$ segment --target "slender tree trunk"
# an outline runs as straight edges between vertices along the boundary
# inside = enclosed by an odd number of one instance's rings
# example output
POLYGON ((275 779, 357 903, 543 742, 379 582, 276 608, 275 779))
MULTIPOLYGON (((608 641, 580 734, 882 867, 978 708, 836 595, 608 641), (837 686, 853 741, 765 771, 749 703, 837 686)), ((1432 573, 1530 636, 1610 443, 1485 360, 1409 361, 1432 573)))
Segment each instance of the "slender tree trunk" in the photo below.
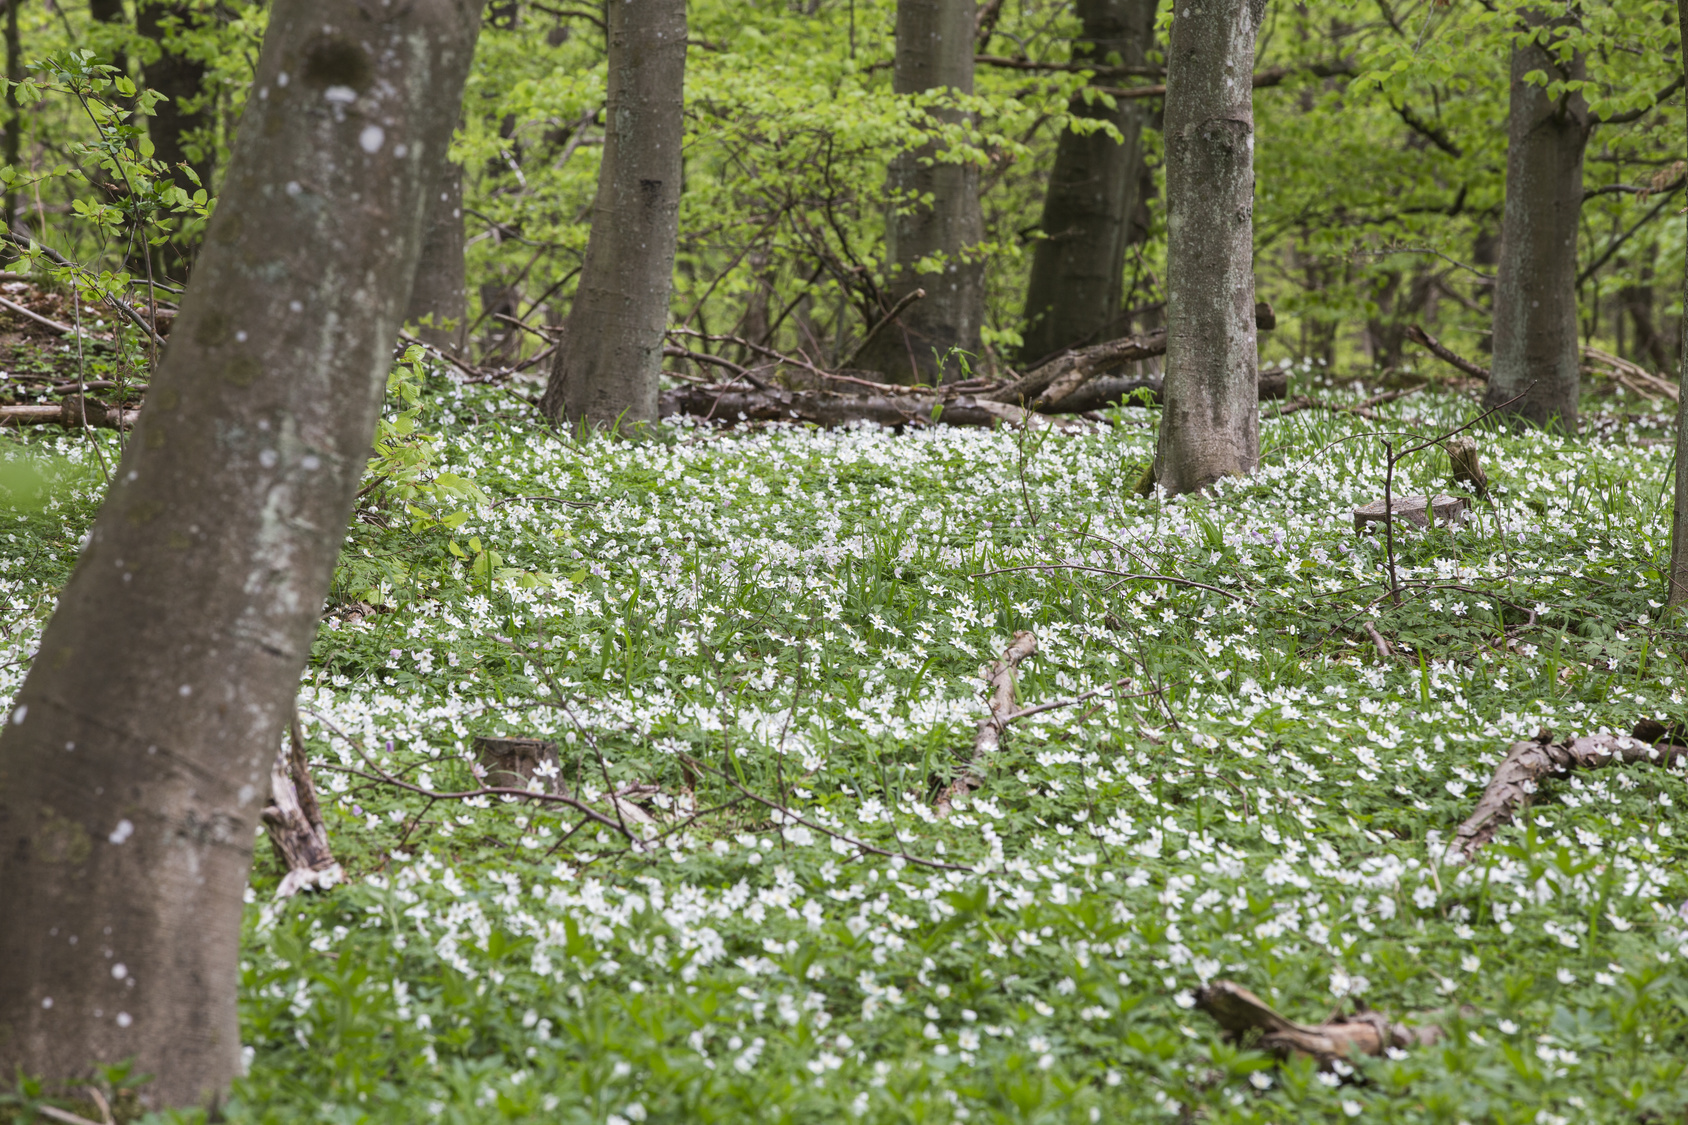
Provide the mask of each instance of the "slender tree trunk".
POLYGON ((241 1062, 236 997, 243 897, 260 810, 368 452, 420 246, 426 192, 438 183, 479 24, 477 0, 417 0, 385 9, 351 0, 294 0, 273 9, 221 201, 136 431, 23 687, 0 724, 0 1075, 26 1071, 64 1082, 128 1057, 156 1078, 143 1095, 153 1108, 217 1099, 241 1062))
MULTIPOLYGON (((203 187, 209 194, 212 190, 213 161, 207 145, 199 159, 190 157, 190 148, 206 144, 192 136, 209 128, 216 119, 211 105, 189 105, 201 101, 206 67, 174 40, 195 28, 199 18, 193 5, 175 0, 140 0, 137 6, 137 32, 157 46, 157 58, 143 61, 142 68, 145 87, 165 95, 146 122, 155 157, 172 169, 177 184, 190 194, 203 187)), ((158 269, 179 280, 186 278, 197 248, 197 239, 177 234, 159 250, 158 269)))
MULTIPOLYGON (((953 348, 978 355, 984 310, 984 261, 967 255, 984 238, 977 165, 942 161, 940 147, 935 142, 894 158, 888 179, 893 202, 886 224, 887 259, 890 276, 885 310, 919 287, 927 295, 904 310, 895 323, 878 332, 856 361, 857 367, 880 372, 891 382, 935 382, 957 375, 959 363, 943 361, 953 348), (918 263, 937 256, 944 264, 941 273, 919 273, 918 263), (914 201, 930 196, 931 206, 914 201)), ((894 88, 902 96, 943 88, 962 94, 973 93, 975 0, 898 0, 894 88)), ((928 110, 934 124, 962 122, 967 115, 956 109, 928 110)))
POLYGON ((684 0, 622 0, 608 5, 609 79, 604 148, 590 235, 578 289, 542 402, 542 410, 555 421, 617 428, 656 421, 660 365, 672 286, 682 174, 683 90, 687 30, 684 0))
MULTIPOLYGON (((6 73, 9 84, 5 99, 7 111, 4 139, 4 158, 7 165, 16 169, 20 163, 22 122, 22 116, 15 88, 23 79, 23 68, 18 20, 18 7, 22 0, 7 0, 5 29, 6 73)), ((16 219, 17 197, 15 189, 5 191, 3 204, 5 224, 9 227, 16 219)))
MULTIPOLYGON (((1506 410, 1516 421, 1538 426, 1556 424, 1574 432, 1578 424, 1579 348, 1576 296, 1577 236, 1582 197, 1583 156, 1591 128, 1587 105, 1580 92, 1550 99, 1543 87, 1526 82, 1528 73, 1542 71, 1555 78, 1578 82, 1584 78, 1584 62, 1579 53, 1562 63, 1541 43, 1516 44, 1512 55, 1508 154, 1501 250, 1494 304, 1492 374, 1484 400, 1489 408, 1517 398, 1506 410)), ((1552 20, 1540 9, 1523 13, 1526 25, 1537 30, 1565 27, 1567 20, 1552 20)))
POLYGON ((436 189, 429 195, 422 245, 405 321, 418 325, 418 338, 454 354, 461 353, 466 339, 467 317, 467 292, 464 225, 462 206, 462 165, 447 162, 436 189))
POLYGON ((1168 212, 1168 348, 1155 473, 1157 481, 1173 494, 1205 488, 1224 476, 1251 474, 1258 458, 1257 350, 1252 263, 1253 124, 1251 79, 1256 36, 1265 0, 1210 0, 1202 8, 1178 10, 1171 29, 1164 131, 1168 212))
MULTIPOLYGON (((1669 567, 1667 602, 1673 608, 1688 602, 1688 304, 1685 304, 1680 339, 1680 386, 1683 393, 1680 397, 1677 423, 1671 553, 1669 567)), ((1684 43, 1688 43, 1688 0, 1678 0, 1679 25, 1684 43)), ((1685 262, 1683 296, 1688 302, 1688 262, 1685 262)))
MULTIPOLYGON (((1053 353, 1121 335, 1121 307, 1126 251, 1139 198, 1143 162, 1140 135, 1147 112, 1141 101, 1117 99, 1112 109, 1077 96, 1069 107, 1075 117, 1111 122, 1123 139, 1117 142, 1103 131, 1081 134, 1068 129, 1060 136, 1045 198, 1041 226, 1044 236, 1035 246, 1025 309, 1026 329, 1019 357, 1024 368, 1053 353)), ((1083 32, 1074 47, 1074 62, 1142 66, 1154 41, 1152 0, 1078 0, 1083 32)))

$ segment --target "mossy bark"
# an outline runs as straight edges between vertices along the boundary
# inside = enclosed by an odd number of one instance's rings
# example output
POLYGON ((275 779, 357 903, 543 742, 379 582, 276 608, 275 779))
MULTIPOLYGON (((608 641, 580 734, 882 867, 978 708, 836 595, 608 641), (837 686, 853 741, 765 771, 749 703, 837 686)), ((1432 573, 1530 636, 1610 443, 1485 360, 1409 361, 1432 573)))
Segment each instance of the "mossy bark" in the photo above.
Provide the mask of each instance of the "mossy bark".
POLYGON ((0 1074, 33 1073, 64 1084, 87 1075, 92 1064, 134 1059, 136 1071, 156 1076, 141 1095, 150 1108, 216 1101, 241 1064, 236 995, 244 894, 258 818, 366 461, 421 241, 425 192, 438 182, 480 21, 476 0, 296 0, 273 10, 219 206, 132 439, 21 691, 0 723, 0 1009, 0 1074))

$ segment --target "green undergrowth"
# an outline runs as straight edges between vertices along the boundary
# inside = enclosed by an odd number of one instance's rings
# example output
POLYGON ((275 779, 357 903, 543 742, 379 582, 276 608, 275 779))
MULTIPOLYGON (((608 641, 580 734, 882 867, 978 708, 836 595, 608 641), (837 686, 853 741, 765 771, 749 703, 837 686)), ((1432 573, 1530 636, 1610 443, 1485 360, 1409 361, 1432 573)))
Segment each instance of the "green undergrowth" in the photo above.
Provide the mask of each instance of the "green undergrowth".
MULTIPOLYGON (((1380 422, 1313 409, 1262 422, 1262 469, 1196 500, 1133 495, 1153 447, 1153 414, 1129 409, 1094 434, 671 425, 632 441, 574 443, 542 429, 517 399, 418 373, 384 429, 397 484, 372 486, 354 523, 300 698, 304 728, 345 885, 277 903, 280 868, 260 839, 243 954, 242 1030, 250 1067, 227 1111, 231 1121, 884 1122, 1629 1122, 1678 1118, 1688 1106, 1688 992, 1681 770, 1641 763, 1556 780, 1470 866, 1448 867, 1442 853, 1508 745, 1545 727, 1565 737, 1683 717, 1684 632, 1661 616, 1670 462, 1665 417, 1596 415, 1579 438, 1479 432, 1492 490, 1459 529, 1401 530, 1395 545, 1400 604, 1387 596, 1384 544, 1353 529, 1352 509, 1382 495, 1381 430, 1435 434, 1476 416, 1470 399, 1429 391, 1380 407, 1380 422), (1193 994, 1215 978, 1239 982, 1298 1020, 1366 1007, 1445 1030, 1443 1042, 1320 1071, 1225 1043, 1193 994), (1020 629, 1039 639, 1018 683, 1024 707, 1107 691, 1012 723, 977 792, 940 820, 933 799, 967 761, 982 714, 980 673, 1020 629), (556 787, 580 804, 439 795, 478 788, 473 739, 487 734, 553 739, 556 787)), ((0 644, 0 695, 12 692, 93 502, 97 475, 46 508, 0 522, 0 600, 12 625, 0 644)), ((1432 448, 1396 466, 1396 492, 1449 491, 1447 457, 1432 448)), ((1366 397, 1355 387, 1316 391, 1332 402, 1366 397)))

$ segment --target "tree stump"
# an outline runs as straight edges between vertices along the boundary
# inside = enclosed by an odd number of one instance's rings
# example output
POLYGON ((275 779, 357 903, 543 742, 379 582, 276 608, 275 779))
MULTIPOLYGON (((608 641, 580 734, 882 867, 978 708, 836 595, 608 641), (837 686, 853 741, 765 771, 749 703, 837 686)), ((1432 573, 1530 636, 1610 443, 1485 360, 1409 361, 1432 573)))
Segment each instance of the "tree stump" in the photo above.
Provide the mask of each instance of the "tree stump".
MULTIPOLYGON (((1393 498, 1393 515, 1396 526, 1407 525, 1420 528, 1429 528, 1432 517, 1438 523, 1456 526, 1462 521, 1468 503, 1462 498, 1444 495, 1432 497, 1422 496, 1401 496, 1393 498)), ((1381 499, 1353 510, 1354 528, 1357 533, 1363 533, 1375 525, 1382 525, 1385 521, 1385 502, 1381 499)))
MULTIPOLYGON (((530 781, 538 775, 541 767, 548 765, 555 771, 559 765, 556 743, 548 740, 524 738, 478 737, 473 741, 479 761, 486 770, 485 785, 496 788, 527 788, 530 781)), ((547 791, 554 789, 554 784, 547 784, 547 791)), ((558 775, 551 772, 552 779, 558 775)))
POLYGON ((1452 464, 1452 479, 1457 484, 1469 484, 1477 497, 1487 496, 1488 487, 1486 474, 1481 464, 1476 443, 1472 438, 1462 436, 1450 439, 1443 444, 1452 464))

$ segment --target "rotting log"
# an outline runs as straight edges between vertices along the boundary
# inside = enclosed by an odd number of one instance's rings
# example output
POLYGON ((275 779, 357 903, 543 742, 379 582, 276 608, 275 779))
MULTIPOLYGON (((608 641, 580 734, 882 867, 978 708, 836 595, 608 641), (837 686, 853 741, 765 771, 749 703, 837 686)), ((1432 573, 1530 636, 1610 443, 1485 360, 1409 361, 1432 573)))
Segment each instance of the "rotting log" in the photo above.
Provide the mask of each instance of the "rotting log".
POLYGON ((963 771, 941 792, 934 805, 936 815, 941 818, 949 816, 955 800, 982 786, 990 760, 1000 748, 1001 733, 1016 713, 1015 698, 1017 670, 1022 661, 1037 653, 1038 641, 1032 631, 1020 631, 1015 634, 985 678, 989 691, 986 702, 990 712, 978 725, 971 759, 963 771))
MULTIPOLYGON (((1596 769, 1617 762, 1648 762, 1668 766, 1688 755, 1688 746, 1667 742, 1656 742, 1634 735, 1598 734, 1555 743, 1551 732, 1544 729, 1533 739, 1512 744, 1470 816, 1459 826, 1447 848, 1442 862, 1455 867, 1466 863, 1517 815, 1547 778, 1568 776, 1574 770, 1596 769)), ((1661 724, 1653 723, 1651 727, 1637 726, 1639 733, 1651 733, 1655 726, 1661 739, 1672 733, 1661 724)))
POLYGON ((1297 1054, 1314 1057, 1322 1068, 1329 1069, 1335 1061, 1356 1055, 1380 1056, 1388 1049, 1431 1045, 1443 1038, 1443 1029, 1433 1026, 1414 1027, 1391 1022, 1378 1012, 1362 1011, 1314 1025, 1303 1024, 1284 1017, 1247 989, 1230 981, 1216 980, 1195 993, 1196 1006, 1218 1022, 1228 1040, 1261 1049, 1282 1058, 1297 1054))
POLYGON ((78 430, 85 425, 95 428, 130 429, 139 420, 139 407, 127 408, 108 405, 99 401, 72 395, 58 403, 38 404, 0 405, 0 426, 57 425, 78 430))
POLYGON ((862 420, 888 426, 940 424, 989 428, 999 424, 1084 428, 1082 423, 1048 418, 1019 407, 967 394, 948 399, 932 394, 847 394, 831 391, 794 391, 776 387, 764 390, 747 387, 716 387, 692 385, 663 392, 660 416, 687 415, 722 421, 746 420, 804 422, 829 428, 862 420))
POLYGON ((490 787, 525 788, 536 776, 542 777, 547 766, 554 776, 558 768, 557 746, 555 742, 534 738, 477 737, 472 741, 479 763, 486 770, 482 783, 490 787))
MULTIPOLYGON (((1432 519, 1445 525, 1458 526, 1468 505, 1464 498, 1442 495, 1432 498, 1421 496, 1393 497, 1392 512, 1396 525, 1403 523, 1420 528, 1429 528, 1432 519)), ((1383 525, 1387 520, 1384 501, 1380 499, 1353 510, 1354 528, 1356 532, 1365 532, 1375 525, 1383 525)))

